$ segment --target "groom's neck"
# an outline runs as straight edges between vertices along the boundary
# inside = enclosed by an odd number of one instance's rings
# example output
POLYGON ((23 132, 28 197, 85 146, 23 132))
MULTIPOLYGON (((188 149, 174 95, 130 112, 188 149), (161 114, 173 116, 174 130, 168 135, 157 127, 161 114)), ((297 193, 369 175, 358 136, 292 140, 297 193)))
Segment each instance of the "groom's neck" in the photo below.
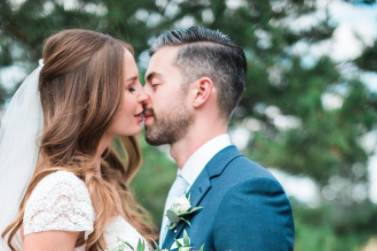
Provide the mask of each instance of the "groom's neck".
POLYGON ((227 124, 221 123, 213 123, 215 124, 208 123, 204 125, 194 123, 189 129, 185 136, 178 141, 171 145, 170 153, 172 157, 176 162, 177 166, 181 169, 193 153, 210 140, 222 134, 227 133, 227 128, 228 130, 227 124))

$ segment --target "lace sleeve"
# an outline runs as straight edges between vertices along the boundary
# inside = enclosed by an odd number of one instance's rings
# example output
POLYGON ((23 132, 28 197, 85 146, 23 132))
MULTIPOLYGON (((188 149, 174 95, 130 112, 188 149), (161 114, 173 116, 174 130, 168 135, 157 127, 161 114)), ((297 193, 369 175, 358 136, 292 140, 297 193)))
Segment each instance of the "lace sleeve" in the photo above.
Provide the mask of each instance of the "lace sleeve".
POLYGON ((58 171, 43 178, 37 185, 26 203, 23 221, 24 227, 24 235, 36 232, 47 231, 52 230, 85 232, 85 238, 93 231, 94 217, 94 210, 92 206, 90 197, 85 183, 72 173, 64 171, 58 171))

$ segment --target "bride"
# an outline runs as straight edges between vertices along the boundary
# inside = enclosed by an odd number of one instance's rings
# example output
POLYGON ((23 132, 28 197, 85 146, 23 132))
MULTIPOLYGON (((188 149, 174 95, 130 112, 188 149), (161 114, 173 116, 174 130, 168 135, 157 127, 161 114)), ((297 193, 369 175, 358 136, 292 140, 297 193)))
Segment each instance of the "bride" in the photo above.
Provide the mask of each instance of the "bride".
POLYGON ((138 168, 141 160, 140 151, 134 136, 141 131, 143 104, 147 97, 138 79, 138 72, 131 46, 105 34, 84 30, 73 29, 62 31, 48 38, 43 49, 43 62, 23 83, 12 99, 2 121, 0 133, 0 184, 3 188, 0 192, 0 227, 3 239, 0 244, 1 250, 23 250, 27 251, 60 250, 116 250, 125 243, 135 248, 139 240, 149 241, 154 238, 154 229, 147 223, 149 218, 143 209, 137 204, 129 190, 128 184, 138 168))

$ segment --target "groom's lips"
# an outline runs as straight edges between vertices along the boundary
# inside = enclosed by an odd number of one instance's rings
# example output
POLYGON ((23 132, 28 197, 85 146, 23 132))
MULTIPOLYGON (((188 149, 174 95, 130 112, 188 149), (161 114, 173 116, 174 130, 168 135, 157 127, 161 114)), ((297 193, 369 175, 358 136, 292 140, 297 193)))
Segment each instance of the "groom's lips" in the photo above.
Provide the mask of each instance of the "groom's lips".
POLYGON ((147 126, 151 124, 153 120, 154 116, 153 110, 149 109, 146 109, 144 112, 144 122, 146 126, 147 124, 147 126))

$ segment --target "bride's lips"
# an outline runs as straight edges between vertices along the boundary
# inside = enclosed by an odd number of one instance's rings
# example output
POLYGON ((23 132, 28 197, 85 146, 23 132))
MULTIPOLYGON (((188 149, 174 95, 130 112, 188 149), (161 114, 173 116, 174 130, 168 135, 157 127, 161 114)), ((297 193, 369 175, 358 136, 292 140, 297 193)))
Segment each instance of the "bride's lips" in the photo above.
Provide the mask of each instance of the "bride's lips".
POLYGON ((137 123, 140 124, 143 122, 144 118, 144 114, 145 113, 141 112, 135 115, 136 120, 137 118, 137 123))

